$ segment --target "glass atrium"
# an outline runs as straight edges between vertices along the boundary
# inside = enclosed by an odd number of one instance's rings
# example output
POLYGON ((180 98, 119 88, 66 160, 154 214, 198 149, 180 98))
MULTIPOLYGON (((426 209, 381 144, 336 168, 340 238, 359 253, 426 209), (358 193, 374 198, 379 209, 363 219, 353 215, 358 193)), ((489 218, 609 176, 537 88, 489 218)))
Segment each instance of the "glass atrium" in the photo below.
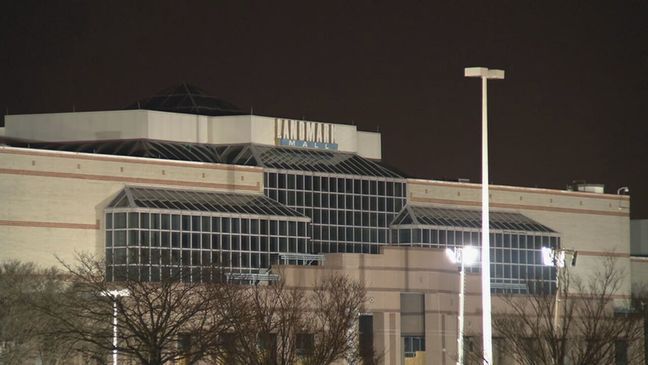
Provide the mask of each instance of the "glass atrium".
MULTIPOLYGON (((545 247, 560 248, 560 235, 549 228, 519 213, 501 212, 490 212, 491 289, 495 293, 524 293, 550 289, 553 293, 556 289, 556 267, 544 266, 541 248, 545 247)), ((452 209, 426 206, 409 205, 401 211, 392 224, 392 244, 397 245, 425 247, 447 247, 454 248, 466 245, 481 246, 481 210, 452 209)), ((468 268, 469 271, 476 272, 479 268, 468 268)))
POLYGON ((311 251, 309 247, 309 218, 261 195, 192 191, 153 188, 127 187, 105 208, 107 276, 111 280, 137 279, 155 281, 170 277, 178 277, 185 281, 208 280, 202 276, 213 272, 212 267, 220 267, 236 272, 257 273, 279 261, 281 254, 305 254, 311 251))
POLYGON ((378 253, 380 245, 389 244, 389 224, 406 203, 406 186, 405 179, 395 172, 378 163, 351 153, 336 152, 265 146, 247 144, 221 147, 217 150, 228 163, 259 166, 265 169, 265 193, 268 197, 312 218, 312 245, 313 253, 331 253, 338 252, 361 253, 378 253))

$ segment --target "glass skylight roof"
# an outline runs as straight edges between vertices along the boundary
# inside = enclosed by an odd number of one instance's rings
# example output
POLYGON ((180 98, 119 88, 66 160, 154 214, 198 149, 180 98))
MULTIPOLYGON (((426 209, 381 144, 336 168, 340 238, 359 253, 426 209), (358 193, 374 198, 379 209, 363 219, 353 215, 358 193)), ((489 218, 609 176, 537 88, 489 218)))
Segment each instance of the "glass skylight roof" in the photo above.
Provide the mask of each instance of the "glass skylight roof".
POLYGON ((174 160, 258 166, 262 167, 289 170, 368 176, 403 178, 399 173, 376 162, 352 153, 249 144, 225 145, 217 145, 197 143, 188 143, 141 139, 131 140, 107 140, 84 142, 29 142, 13 140, 6 141, 10 146, 88 153, 129 156, 174 160))
POLYGON ((281 216, 302 218, 310 222, 310 218, 290 209, 271 199, 261 195, 215 192, 150 188, 127 186, 106 208, 141 208, 219 213, 230 213, 246 215, 281 216))
POLYGON ((42 149, 68 151, 73 152, 128 156, 174 160, 201 162, 221 163, 222 159, 214 145, 206 144, 163 141, 143 139, 133 139, 131 140, 108 140, 81 142, 31 142, 12 140, 7 142, 10 146, 42 149))
MULTIPOLYGON (((454 209, 426 206, 414 205, 407 205, 392 222, 392 226, 407 225, 450 227, 481 228, 481 210, 476 210, 454 209)), ((505 212, 490 212, 490 228, 496 230, 538 232, 554 232, 553 230, 519 213, 505 212)))
POLYGON ((279 169, 355 175, 388 177, 401 178, 399 174, 378 163, 351 153, 338 152, 284 147, 274 147, 261 145, 248 144, 242 145, 223 146, 217 149, 227 163, 245 165, 251 165, 279 169))

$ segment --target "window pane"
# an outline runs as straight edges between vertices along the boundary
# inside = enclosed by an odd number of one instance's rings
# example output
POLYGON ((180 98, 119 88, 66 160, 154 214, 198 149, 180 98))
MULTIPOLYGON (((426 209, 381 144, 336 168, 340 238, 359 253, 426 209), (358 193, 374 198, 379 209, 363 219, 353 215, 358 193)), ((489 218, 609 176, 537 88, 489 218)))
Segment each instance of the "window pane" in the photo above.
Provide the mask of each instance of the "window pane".
POLYGON ((112 229, 113 227, 113 217, 112 213, 106 213, 105 216, 105 223, 106 229, 112 229))
POLYGON ((128 227, 131 228, 139 228, 139 214, 137 213, 128 213, 128 227))
POLYGON ((166 214, 162 214, 161 217, 161 229, 165 230, 169 230, 171 227, 171 220, 170 215, 166 214))
POLYGON ((150 214, 151 221, 151 225, 150 223, 152 229, 159 229, 160 227, 160 214, 150 214))
POLYGON ((117 228, 126 228, 126 213, 115 213, 114 216, 114 227, 117 228))

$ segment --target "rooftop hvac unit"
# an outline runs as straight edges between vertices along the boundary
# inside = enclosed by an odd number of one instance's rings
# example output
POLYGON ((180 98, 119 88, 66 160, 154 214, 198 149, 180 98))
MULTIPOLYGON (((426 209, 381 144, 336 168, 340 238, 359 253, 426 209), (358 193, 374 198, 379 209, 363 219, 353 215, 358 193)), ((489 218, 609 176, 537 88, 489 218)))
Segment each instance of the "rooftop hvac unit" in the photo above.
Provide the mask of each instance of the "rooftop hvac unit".
POLYGON ((573 184, 568 185, 567 190, 571 191, 588 192, 593 193, 604 194, 605 186, 604 184, 596 184, 588 183, 584 181, 575 181, 571 183, 573 184))

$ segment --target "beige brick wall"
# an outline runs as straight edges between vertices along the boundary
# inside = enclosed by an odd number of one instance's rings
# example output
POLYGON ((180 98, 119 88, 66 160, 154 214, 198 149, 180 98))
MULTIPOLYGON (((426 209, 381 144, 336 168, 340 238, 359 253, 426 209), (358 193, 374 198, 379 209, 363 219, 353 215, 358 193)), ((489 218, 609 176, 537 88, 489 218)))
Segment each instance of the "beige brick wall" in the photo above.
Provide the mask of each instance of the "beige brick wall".
POLYGON ((76 251, 102 255, 103 250, 102 219, 103 209, 125 185, 141 185, 171 188, 238 192, 261 194, 263 190, 263 174, 260 168, 202 163, 163 161, 150 159, 84 154, 0 147, 0 255, 0 260, 9 258, 35 262, 44 265, 57 265, 55 254, 68 262, 72 260, 76 251))

